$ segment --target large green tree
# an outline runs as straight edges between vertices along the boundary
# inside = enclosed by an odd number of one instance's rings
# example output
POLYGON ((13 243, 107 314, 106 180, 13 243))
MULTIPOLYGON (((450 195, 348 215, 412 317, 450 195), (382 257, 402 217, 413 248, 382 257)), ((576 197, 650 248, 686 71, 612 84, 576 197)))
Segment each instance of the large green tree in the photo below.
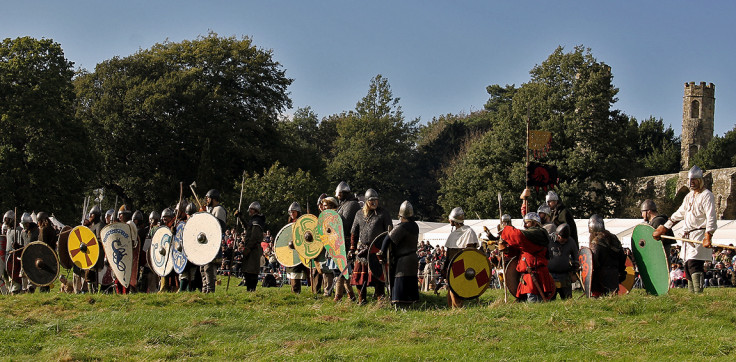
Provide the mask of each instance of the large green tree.
POLYGON ((196 180, 202 192, 210 188, 228 189, 244 170, 258 170, 271 165, 276 158, 274 151, 280 145, 275 126, 279 113, 292 105, 286 89, 292 83, 271 52, 257 47, 250 38, 221 37, 211 33, 195 40, 176 43, 167 41, 123 58, 117 57, 98 64, 94 72, 83 74, 75 82, 77 97, 77 115, 91 131, 93 153, 100 156, 95 161, 99 166, 92 187, 103 186, 138 207, 160 207, 178 200, 178 183, 196 180))
MULTIPOLYGON (((243 185, 243 202, 242 213, 246 211, 251 202, 258 201, 262 207, 262 212, 267 218, 267 229, 274 234, 287 223, 288 217, 287 209, 294 201, 299 203, 303 213, 317 213, 316 206, 317 199, 320 194, 318 182, 309 172, 298 169, 293 170, 283 166, 278 161, 268 168, 259 173, 246 173, 243 185)), ((240 180, 236 186, 240 187, 240 180)))
POLYGON ((72 223, 82 214, 73 205, 81 204, 84 178, 90 174, 85 159, 88 152, 85 148, 87 136, 83 127, 74 117, 73 104, 74 95, 72 83, 73 63, 66 59, 60 45, 49 38, 39 40, 27 37, 13 39, 5 38, 0 45, 0 171, 0 203, 3 211, 17 207, 22 211, 41 210, 53 213, 65 222, 72 223))
POLYGON ((402 200, 408 196, 411 172, 410 167, 417 130, 418 120, 405 122, 398 98, 394 97, 387 79, 379 74, 371 80, 368 94, 357 103, 355 110, 341 115, 334 119, 337 136, 332 151, 332 157, 328 163, 328 176, 332 184, 336 185, 341 181, 347 181, 355 191, 362 191, 372 188, 377 190, 388 207, 397 207, 402 200))
MULTIPOLYGON (((589 49, 578 46, 568 53, 560 46, 543 62, 530 70, 531 80, 515 90, 511 87, 491 86, 488 90, 492 97, 487 107, 494 112, 492 128, 459 159, 442 180, 442 204, 446 211, 455 206, 472 205, 471 210, 485 216, 495 215, 496 193, 503 192, 513 214, 518 214, 518 196, 524 187, 526 119, 530 120, 531 130, 545 130, 552 132, 552 146, 550 152, 540 161, 556 165, 560 171, 561 181, 558 190, 563 196, 563 200, 580 214, 600 213, 611 214, 619 191, 614 182, 626 175, 626 168, 632 157, 634 147, 627 140, 636 135, 631 127, 629 118, 612 107, 616 100, 617 88, 613 86, 611 68, 594 58, 589 49)), ((531 201, 532 208, 544 201, 544 194, 535 194, 531 201)))
POLYGON ((698 151, 691 161, 691 165, 697 165, 702 168, 707 169, 721 168, 736 167, 736 127, 727 132, 722 136, 715 136, 707 146, 698 151))

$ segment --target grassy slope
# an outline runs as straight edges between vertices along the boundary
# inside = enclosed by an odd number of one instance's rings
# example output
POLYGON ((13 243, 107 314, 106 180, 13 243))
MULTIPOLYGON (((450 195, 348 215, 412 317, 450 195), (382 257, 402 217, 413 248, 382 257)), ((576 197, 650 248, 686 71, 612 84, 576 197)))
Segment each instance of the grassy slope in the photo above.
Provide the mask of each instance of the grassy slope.
POLYGON ((707 289, 703 295, 692 295, 681 289, 671 291, 666 297, 650 297, 637 289, 632 295, 597 300, 577 299, 543 304, 503 304, 503 291, 488 290, 479 301, 470 303, 462 310, 446 310, 444 296, 422 295, 422 303, 417 309, 397 312, 389 306, 374 303, 358 306, 348 302, 337 303, 311 295, 308 289, 300 295, 292 295, 288 288, 259 288, 256 293, 246 293, 243 287, 231 287, 227 296, 219 286, 215 295, 194 293, 151 295, 64 295, 56 293, 0 297, 0 312, 5 316, 0 323, 0 356, 13 359, 178 359, 182 358, 241 359, 352 359, 356 358, 389 359, 543 359, 547 360, 614 359, 732 359, 736 352, 733 327, 736 322, 736 289, 707 289))

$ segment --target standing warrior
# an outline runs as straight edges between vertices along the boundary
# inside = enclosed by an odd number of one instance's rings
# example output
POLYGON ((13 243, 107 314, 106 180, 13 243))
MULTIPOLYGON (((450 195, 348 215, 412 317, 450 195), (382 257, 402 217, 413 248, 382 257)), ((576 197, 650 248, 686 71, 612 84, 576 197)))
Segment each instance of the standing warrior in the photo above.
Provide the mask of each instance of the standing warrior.
MULTIPOLYGON (((288 276, 292 292, 297 294, 301 292, 302 280, 306 279, 308 273, 308 269, 302 264, 300 263, 295 266, 286 268, 286 272, 288 276)), ((294 223, 301 215, 302 210, 300 206, 297 202, 293 202, 288 209, 289 216, 288 223, 294 223)), ((293 248, 293 241, 291 245, 293 248)))
POLYGON ((7 260, 6 271, 10 287, 11 294, 19 294, 22 290, 22 278, 20 258, 20 251, 12 253, 14 250, 18 250, 23 247, 21 239, 21 230, 16 221, 16 214, 11 209, 4 214, 2 230, 4 235, 6 235, 6 255, 8 255, 7 260))
MULTIPOLYGON (((28 246, 32 242, 38 240, 39 232, 39 228, 37 223, 33 222, 32 216, 26 212, 21 216, 21 223, 23 227, 22 231, 20 232, 20 236, 21 242, 23 247, 28 246)), ((35 291, 35 286, 29 281, 27 277, 23 273, 22 282, 23 290, 31 293, 35 291)), ((15 253, 19 261, 21 256, 22 252, 18 251, 15 253)))
MULTIPOLYGON (((650 199, 645 199, 641 205, 641 213, 642 219, 656 230, 660 225, 664 225, 668 221, 667 215, 658 213, 656 203, 650 199)), ((676 243, 674 239, 664 239, 662 242, 669 266, 670 258, 671 246, 676 243)), ((674 237, 672 230, 668 230, 664 235, 674 237)))
POLYGON ((351 244, 350 253, 357 256, 351 280, 351 284, 357 286, 359 290, 358 303, 362 304, 366 303, 367 291, 367 286, 371 285, 375 287, 374 296, 378 299, 382 299, 385 295, 385 283, 379 280, 369 272, 368 257, 371 242, 380 234, 386 231, 390 231, 392 227, 392 218, 386 210, 379 206, 379 197, 377 192, 372 189, 368 189, 365 194, 366 201, 362 210, 355 215, 355 219, 351 228, 351 244))
POLYGON ((684 220, 684 227, 683 238, 701 241, 703 245, 684 241, 680 256, 685 263, 685 270, 689 291, 696 293, 702 293, 704 286, 704 262, 712 259, 711 239, 717 227, 714 197, 711 191, 705 188, 703 177, 703 171, 697 166, 693 166, 688 174, 690 191, 685 197, 682 204, 666 223, 657 227, 653 234, 654 238, 658 240, 677 223, 684 220))
MULTIPOLYGON (((339 204, 337 210, 338 214, 343 218, 344 239, 347 244, 350 240, 351 232, 354 221, 361 208, 358 201, 352 193, 348 184, 344 180, 336 187, 335 196, 339 199, 339 204)), ((335 284, 335 301, 340 301, 346 292, 351 300, 355 300, 355 294, 349 281, 337 274, 335 284)), ((352 268, 348 264, 348 275, 352 275, 352 268)))
POLYGON ((605 229, 604 222, 601 216, 594 214, 589 220, 588 226, 590 235, 590 249, 592 253, 593 265, 593 269, 591 289, 592 291, 591 295, 594 297, 616 293, 620 284, 626 277, 626 257, 621 242, 616 236, 605 229))
MULTIPOLYGON (((133 214, 131 209, 127 204, 123 204, 118 211, 118 218, 120 222, 125 223, 130 226, 131 233, 131 237, 133 241, 133 245, 134 251, 137 247, 139 242, 138 237, 138 229, 136 225, 132 219, 133 214)), ((122 284, 117 280, 115 280, 114 283, 117 294, 127 294, 136 286, 132 283, 126 288, 122 287, 122 284)), ((137 265, 133 265, 131 277, 131 281, 136 280, 137 282, 137 265)))
MULTIPOLYGON (((241 218, 241 223, 245 225, 246 233, 244 244, 244 249, 242 252, 243 267, 242 268, 245 280, 246 291, 255 291, 257 286, 260 269, 260 263, 263 256, 263 250, 261 244, 264 239, 264 233, 266 222, 265 216, 261 212, 261 206, 258 201, 254 201, 249 206, 248 211, 250 218, 249 223, 244 223, 241 218)), ((236 212, 236 217, 240 217, 240 213, 236 212)))
MULTIPOLYGON (((465 214, 461 207, 456 207, 450 213, 448 217, 451 225, 454 228, 449 235, 445 245, 446 251, 446 256, 441 273, 448 281, 450 269, 449 265, 454 257, 465 249, 470 248, 474 249, 478 248, 479 242, 477 237, 474 231, 471 227, 464 225, 465 214)), ((459 308, 463 306, 463 300, 450 289, 448 289, 447 300, 449 307, 455 308, 459 308)))
POLYGON ((511 226, 505 226, 501 233, 502 244, 507 244, 510 249, 520 251, 520 257, 516 270, 522 274, 517 291, 516 297, 532 302, 547 300, 555 293, 555 284, 548 268, 547 250, 549 243, 549 236, 546 230, 541 227, 541 220, 536 212, 529 212, 524 217, 524 225, 526 230, 519 230, 511 226))
POLYGON ((557 226, 567 222, 570 229, 570 237, 574 240, 576 247, 578 244, 578 234, 574 218, 569 210, 562 202, 559 197, 555 192, 550 190, 546 197, 546 203, 550 208, 552 213, 550 215, 552 222, 557 226))
MULTIPOLYGON (((206 211, 216 217, 220 224, 223 235, 221 235, 221 243, 224 236, 224 231, 226 228, 227 213, 223 206, 220 205, 220 192, 215 189, 211 189, 205 194, 206 207, 206 211)), ((218 252, 218 256, 210 262, 200 267, 200 271, 202 276, 202 293, 214 293, 216 284, 216 272, 218 265, 218 260, 223 256, 218 252)))
POLYGON ((572 280, 571 273, 575 273, 578 269, 579 265, 578 256, 578 249, 574 242, 570 242, 569 227, 567 224, 562 224, 555 230, 553 239, 549 245, 549 261, 548 268, 555 282, 556 290, 556 294, 559 294, 561 299, 567 299, 572 297, 572 280))
POLYGON ((416 302, 419 300, 418 277, 418 268, 419 262, 417 253, 419 232, 419 228, 416 222, 410 219, 414 216, 413 207, 409 201, 405 201, 401 204, 399 212, 400 222, 386 237, 383 242, 379 255, 383 255, 392 245, 391 260, 386 261, 389 263, 389 274, 385 278, 391 278, 391 302, 397 307, 403 308, 416 302))

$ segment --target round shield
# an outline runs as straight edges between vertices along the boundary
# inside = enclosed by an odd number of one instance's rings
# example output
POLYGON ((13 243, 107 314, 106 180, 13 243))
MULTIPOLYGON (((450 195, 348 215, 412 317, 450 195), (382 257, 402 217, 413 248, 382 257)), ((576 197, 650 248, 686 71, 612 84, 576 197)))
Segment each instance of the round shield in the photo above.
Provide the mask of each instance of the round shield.
POLYGON ((129 288, 133 274, 133 260, 134 246, 133 241, 137 236, 132 233, 132 228, 127 223, 111 223, 101 230, 102 244, 113 274, 124 288, 129 288))
POLYGON ((187 257, 184 251, 183 246, 183 242, 182 240, 184 227, 186 223, 184 222, 179 222, 176 228, 176 232, 173 237, 173 241, 171 251, 171 255, 173 263, 173 270, 178 274, 184 273, 183 272, 187 263, 187 257))
POLYGON ((278 232, 274 240, 274 252, 279 263, 285 267, 295 267, 301 263, 299 256, 295 249, 290 248, 289 245, 292 239, 292 231, 293 223, 289 223, 278 232))
POLYGON ((297 219, 292 228, 292 236, 294 247, 297 252, 303 259, 307 260, 316 258, 322 250, 324 246, 318 230, 318 219, 316 216, 309 214, 305 214, 297 219))
POLYGON ((461 252, 453 258, 449 265, 448 276, 448 284, 452 291, 460 297, 466 299, 474 298, 480 296, 489 287, 491 275, 491 266, 487 257, 478 250, 468 249, 461 252))
POLYGON ((368 257, 368 264, 370 273, 376 278, 382 282, 385 282, 384 268, 384 264, 380 263, 376 254, 380 251, 380 248, 383 241, 388 233, 388 231, 385 231, 377 236, 372 242, 370 246, 368 257))
POLYGON ((318 223, 318 229, 325 248, 345 279, 349 279, 348 270, 348 265, 343 222, 342 218, 335 210, 325 210, 319 214, 318 223))
POLYGON ((5 235, 0 235, 0 279, 4 279, 1 276, 3 275, 6 269, 6 257, 7 239, 5 235))
POLYGON ((183 234, 183 248, 188 260, 196 265, 204 265, 209 263, 215 259, 220 249, 222 242, 222 230, 218 219, 214 216, 205 212, 200 212, 194 214, 187 222, 184 227, 183 234))
POLYGON ((169 274, 173 269, 173 261, 171 255, 171 249, 173 234, 167 227, 159 227, 152 238, 151 247, 149 252, 151 269, 158 275, 163 277, 169 274))
POLYGON ((509 260, 504 268, 504 283, 507 289, 511 295, 516 296, 516 294, 520 280, 521 280, 521 274, 517 270, 518 261, 518 257, 514 256, 509 260))
POLYGON ((84 226, 77 226, 68 234, 67 245, 67 254, 73 264, 82 269, 87 270, 94 266, 97 262, 100 256, 100 245, 94 233, 88 228, 84 226))
POLYGON ((31 243, 25 247, 21 256, 21 262, 23 271, 27 278, 36 286, 49 286, 58 276, 60 271, 58 258, 55 251, 43 242, 37 241, 31 243))
POLYGON ((71 257, 68 252, 68 239, 71 232, 72 228, 66 225, 59 234, 57 241, 57 250, 56 250, 59 260, 61 266, 66 269, 71 269, 74 265, 71 257))
POLYGON ((323 263, 327 261, 326 254, 323 248, 323 252, 319 252, 321 253, 315 258, 311 259, 305 259, 300 256, 299 257, 300 260, 302 264, 308 268, 316 268, 320 267, 321 263, 323 263))

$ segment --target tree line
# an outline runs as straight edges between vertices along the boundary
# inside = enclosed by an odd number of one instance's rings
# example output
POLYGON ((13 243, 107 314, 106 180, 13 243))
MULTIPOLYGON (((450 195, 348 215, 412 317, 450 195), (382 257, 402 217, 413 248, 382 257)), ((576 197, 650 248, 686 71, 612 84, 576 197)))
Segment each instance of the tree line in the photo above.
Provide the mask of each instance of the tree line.
MULTIPOLYGON (((539 161, 557 166, 561 176, 557 191, 578 215, 597 213, 614 216, 621 195, 621 179, 679 171, 680 140, 661 118, 636 119, 615 108, 616 94, 611 67, 593 57, 591 50, 580 45, 569 51, 560 47, 530 71, 530 80, 520 85, 488 85, 489 98, 482 111, 437 116, 425 123, 406 119, 386 77, 378 74, 369 81, 367 93, 352 109, 321 117, 309 107, 297 108, 291 116, 283 116, 293 106, 287 89, 292 82, 272 51, 259 48, 250 38, 222 37, 212 33, 189 41, 161 43, 127 56, 104 60, 92 70, 74 70, 72 62, 65 58, 61 45, 49 39, 20 38, 3 40, 0 52, 0 203, 4 209, 53 211, 65 223, 76 223, 85 196, 98 196, 101 188, 103 210, 124 203, 149 212, 173 205, 179 200, 181 183, 184 197, 193 200, 188 186, 195 181, 200 196, 212 187, 221 190, 228 210, 237 209, 242 185, 244 204, 259 200, 270 219, 269 229, 275 231, 286 222, 285 211, 294 200, 300 203, 304 211, 316 209, 317 197, 323 193, 332 194, 336 185, 344 179, 359 194, 370 188, 378 190, 384 206, 394 211, 403 200, 411 200, 420 220, 441 220, 454 206, 462 206, 469 215, 486 218, 498 216, 497 192, 503 195, 502 210, 518 218, 519 195, 525 186, 525 143, 527 118, 532 129, 552 132, 551 150, 539 161)), ((736 165, 732 150, 736 142, 731 131, 700 156, 709 160, 703 167, 736 165)), ((544 193, 533 193, 531 205, 542 203, 544 193)))

